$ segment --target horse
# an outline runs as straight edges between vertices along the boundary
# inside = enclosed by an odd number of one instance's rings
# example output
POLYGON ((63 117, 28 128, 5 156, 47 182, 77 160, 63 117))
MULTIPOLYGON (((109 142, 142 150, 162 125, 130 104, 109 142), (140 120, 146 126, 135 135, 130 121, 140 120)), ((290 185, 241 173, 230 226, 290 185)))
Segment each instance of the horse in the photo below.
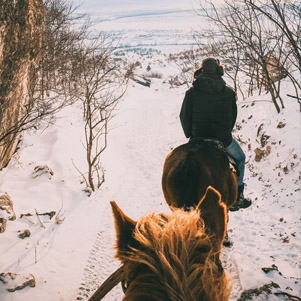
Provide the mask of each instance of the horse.
POLYGON ((123 301, 136 301, 140 300, 151 301, 175 300, 179 301, 214 300, 225 301, 229 299, 231 288, 228 277, 223 269, 219 256, 226 233, 226 225, 227 207, 221 200, 221 194, 213 188, 209 186, 203 196, 195 207, 188 211, 181 208, 174 208, 170 214, 149 214, 136 221, 125 215, 115 201, 111 201, 116 233, 116 257, 122 262, 122 280, 124 292, 123 301))
POLYGON ((220 141, 210 139, 194 138, 188 142, 177 147, 167 155, 163 166, 162 183, 163 194, 168 204, 171 208, 190 208, 196 206, 201 198, 204 194, 208 186, 211 186, 220 192, 223 201, 228 210, 233 206, 237 198, 237 176, 235 168, 230 168, 229 159, 220 141))

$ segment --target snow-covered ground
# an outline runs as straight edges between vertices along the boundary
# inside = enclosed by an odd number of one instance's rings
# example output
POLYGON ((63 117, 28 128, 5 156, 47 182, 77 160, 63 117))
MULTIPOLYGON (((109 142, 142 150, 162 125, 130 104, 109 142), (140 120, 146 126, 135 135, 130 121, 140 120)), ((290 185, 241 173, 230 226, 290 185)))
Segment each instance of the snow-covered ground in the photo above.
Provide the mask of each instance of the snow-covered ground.
POLYGON ((163 1, 159 0, 149 1, 142 1, 131 0, 126 2, 121 0, 109 1, 97 1, 91 0, 85 1, 77 0, 73 2, 79 5, 77 13, 88 13, 91 24, 91 35, 96 34, 100 31, 104 32, 119 41, 118 47, 121 49, 130 49, 136 47, 151 47, 164 52, 176 52, 188 47, 196 46, 197 44, 194 38, 194 30, 204 26, 202 19, 196 12, 196 4, 194 0, 171 0, 163 1))
MULTIPOLYGON (((16 285, 16 279, 5 284, 0 280, 0 300, 5 301, 55 301, 86 300, 97 288, 120 264, 114 257, 115 230, 109 202, 114 199, 125 213, 135 219, 154 211, 158 213, 169 210, 164 200, 161 185, 161 178, 164 159, 171 149, 187 141, 182 131, 178 115, 186 87, 169 88, 168 77, 178 72, 162 57, 155 57, 148 61, 144 60, 141 71, 146 72, 146 67, 151 64, 152 70, 163 74, 161 79, 153 79, 150 89, 131 81, 125 97, 118 105, 110 124, 109 145, 101 160, 106 170, 104 183, 99 190, 88 197, 81 182, 81 177, 72 162, 83 172, 86 167, 83 143, 83 124, 80 106, 67 108, 60 112, 54 125, 42 131, 26 132, 20 149, 8 166, 0 172, 0 196, 7 192, 13 201, 16 220, 7 222, 7 230, 0 235, 0 274, 11 272, 26 277, 33 274, 37 285, 13 292, 6 291, 16 285), (34 167, 47 165, 55 174, 46 173, 34 178, 34 167), (27 228, 32 234, 23 239, 18 236, 27 228), (51 220, 49 215, 36 215, 56 211, 51 220), (33 216, 23 216, 29 212, 33 216)), ((278 115, 268 95, 255 96, 239 103, 239 115, 234 136, 238 138, 247 156, 246 183, 245 195, 253 199, 252 207, 236 212, 230 212, 228 230, 234 246, 223 251, 223 262, 232 279, 233 288, 230 300, 238 300, 243 291, 262 288, 243 300, 300 300, 300 236, 301 232, 300 213, 300 108, 295 99, 285 96, 292 93, 289 84, 284 83, 281 89, 285 107, 278 115), (255 161, 255 148, 265 151, 259 162, 255 161), (286 299, 292 294, 296 299, 286 299), (273 287, 271 283, 278 284, 279 288, 273 287), (273 293, 267 293, 270 287, 273 293)), ((103 299, 110 301, 121 300, 123 294, 119 284, 103 299)), ((1 216, 8 216, 4 211, 0 210, 1 216)))

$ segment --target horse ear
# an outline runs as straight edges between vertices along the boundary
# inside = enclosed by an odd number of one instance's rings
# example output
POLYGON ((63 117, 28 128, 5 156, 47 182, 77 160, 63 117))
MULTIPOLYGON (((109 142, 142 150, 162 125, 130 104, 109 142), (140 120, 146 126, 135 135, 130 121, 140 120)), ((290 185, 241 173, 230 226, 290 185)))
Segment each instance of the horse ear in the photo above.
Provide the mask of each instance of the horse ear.
POLYGON ((118 206, 115 201, 111 201, 110 203, 111 205, 114 218, 115 222, 115 226, 117 241, 117 256, 129 250, 129 244, 132 238, 132 235, 135 228, 137 222, 126 216, 118 206))
POLYGON ((200 215, 204 222, 207 231, 209 235, 213 235, 216 242, 219 246, 216 246, 219 248, 222 243, 224 239, 226 234, 227 212, 226 206, 221 200, 221 195, 217 190, 210 186, 208 186, 205 194, 197 206, 200 211, 200 215))
POLYGON ((196 208, 200 210, 200 211, 205 209, 213 208, 217 206, 219 207, 220 205, 221 200, 221 196, 219 192, 211 186, 208 186, 204 195, 200 201, 199 202, 196 208))

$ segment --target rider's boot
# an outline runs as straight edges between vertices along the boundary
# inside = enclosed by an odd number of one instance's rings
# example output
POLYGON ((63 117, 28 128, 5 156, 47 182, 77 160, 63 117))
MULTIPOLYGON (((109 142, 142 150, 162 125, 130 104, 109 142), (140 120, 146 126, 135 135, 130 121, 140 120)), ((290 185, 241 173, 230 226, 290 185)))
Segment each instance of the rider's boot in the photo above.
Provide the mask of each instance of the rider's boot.
POLYGON ((243 193, 244 191, 244 184, 239 186, 238 187, 238 195, 236 203, 230 208, 230 211, 236 211, 240 209, 248 208, 252 203, 252 202, 250 198, 245 198, 243 193))

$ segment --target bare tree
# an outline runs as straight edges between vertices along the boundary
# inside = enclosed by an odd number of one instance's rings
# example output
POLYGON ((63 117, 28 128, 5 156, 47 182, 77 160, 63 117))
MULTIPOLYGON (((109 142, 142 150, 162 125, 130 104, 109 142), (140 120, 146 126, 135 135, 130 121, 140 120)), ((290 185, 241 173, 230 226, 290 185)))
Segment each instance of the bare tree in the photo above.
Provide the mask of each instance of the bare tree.
POLYGON ((122 73, 122 66, 113 59, 112 55, 115 49, 113 40, 101 33, 93 42, 90 42, 88 46, 84 43, 75 57, 78 59, 74 63, 74 67, 81 75, 73 92, 75 97, 81 100, 83 107, 83 115, 85 123, 84 131, 85 135, 85 141, 84 145, 86 152, 86 157, 88 168, 87 177, 83 175, 87 186, 94 191, 101 186, 104 181, 104 170, 100 161, 101 155, 107 146, 108 130, 108 123, 112 116, 114 109, 126 90, 128 78, 126 70, 122 73))
MULTIPOLYGON (((291 52, 295 53, 295 59, 299 60, 298 47, 298 39, 296 32, 298 25, 298 17, 290 18, 290 12, 294 10, 296 16, 298 10, 296 4, 292 1, 286 1, 286 5, 279 4, 282 1, 270 0, 263 3, 256 1, 256 6, 254 1, 250 0, 240 0, 233 2, 225 1, 221 7, 214 4, 210 1, 199 0, 202 14, 214 24, 215 33, 213 36, 216 44, 223 45, 224 51, 220 51, 223 55, 223 60, 227 61, 230 67, 228 74, 236 83, 239 78, 237 74, 244 75, 248 78, 249 90, 248 94, 249 96, 255 86, 260 90, 263 85, 271 95, 271 97, 277 111, 280 111, 277 98, 280 102, 283 109, 284 105, 280 95, 280 80, 285 77, 288 76, 297 88, 298 84, 293 75, 293 71, 292 66, 296 66, 296 63, 290 62, 291 52), (277 70, 278 76, 270 72, 277 70), (274 55, 273 61, 271 58, 272 51, 274 55)), ((235 84, 236 89, 241 86, 235 84)))
MULTIPOLYGON (((31 48, 32 56, 39 53, 38 59, 32 64, 28 73, 21 81, 29 83, 29 89, 24 91, 18 98, 29 98, 25 105, 20 112, 18 118, 12 123, 11 121, 5 128, 1 126, 0 135, 0 148, 3 150, 0 155, 0 163, 6 155, 7 151, 11 148, 22 132, 31 128, 38 128, 42 123, 47 127, 53 120, 54 114, 64 107, 72 102, 72 96, 69 92, 70 88, 70 82, 75 81, 76 74, 73 74, 71 66, 73 49, 76 48, 79 42, 84 39, 87 28, 86 24, 79 26, 75 30, 73 25, 75 21, 79 21, 82 16, 75 16, 74 9, 71 4, 64 0, 44 0, 45 15, 41 22, 42 36, 41 43, 35 43, 31 48)), ((0 102, 0 119, 2 124, 3 121, 1 112, 5 110, 5 103, 0 102)), ((13 87, 7 87, 8 95, 13 87)), ((1 68, 9 68, 9 65, 1 68)))
MULTIPOLYGON (((301 86, 300 82, 301 64, 301 36, 300 32, 301 24, 301 9, 299 1, 295 1, 289 0, 285 1, 275 0, 271 0, 267 3, 262 1, 245 0, 246 4, 252 7, 257 12, 262 14, 271 22, 276 26, 278 34, 278 43, 276 43, 276 49, 273 53, 274 57, 277 56, 276 61, 275 58, 272 65, 271 63, 271 68, 278 71, 279 75, 278 77, 285 75, 289 77, 294 86, 296 95, 295 97, 298 101, 300 105, 300 111, 301 109, 301 103, 300 94, 301 86), (300 71, 297 76, 291 71, 295 68, 300 71)), ((280 88, 280 82, 279 80, 278 93, 280 88)))
POLYGON ((285 39, 288 43, 287 46, 291 48, 291 53, 293 57, 291 60, 292 64, 299 68, 300 73, 301 71, 301 50, 300 43, 301 39, 300 35, 301 15, 301 9, 299 1, 294 1, 288 0, 284 1, 278 0, 269 0, 268 3, 264 1, 245 0, 245 3, 250 6, 256 11, 261 13, 276 26, 285 37, 285 39))
POLYGON ((0 96, 0 169, 6 166, 15 150, 20 136, 20 126, 24 119, 23 117, 30 107, 30 83, 33 77, 31 70, 34 64, 39 61, 40 55, 39 49, 41 44, 43 28, 44 10, 43 4, 41 0, 33 1, 12 1, 4 0, 0 2, 0 96))
POLYGON ((69 84, 72 69, 70 68, 72 60, 72 54, 78 46, 86 37, 89 25, 87 16, 76 13, 76 9, 69 1, 63 0, 44 0, 45 10, 46 10, 44 24, 45 22, 42 49, 42 59, 37 69, 39 77, 39 84, 36 88, 37 92, 39 92, 41 98, 44 98, 53 92, 58 90, 62 91, 64 89, 68 93, 69 84))

